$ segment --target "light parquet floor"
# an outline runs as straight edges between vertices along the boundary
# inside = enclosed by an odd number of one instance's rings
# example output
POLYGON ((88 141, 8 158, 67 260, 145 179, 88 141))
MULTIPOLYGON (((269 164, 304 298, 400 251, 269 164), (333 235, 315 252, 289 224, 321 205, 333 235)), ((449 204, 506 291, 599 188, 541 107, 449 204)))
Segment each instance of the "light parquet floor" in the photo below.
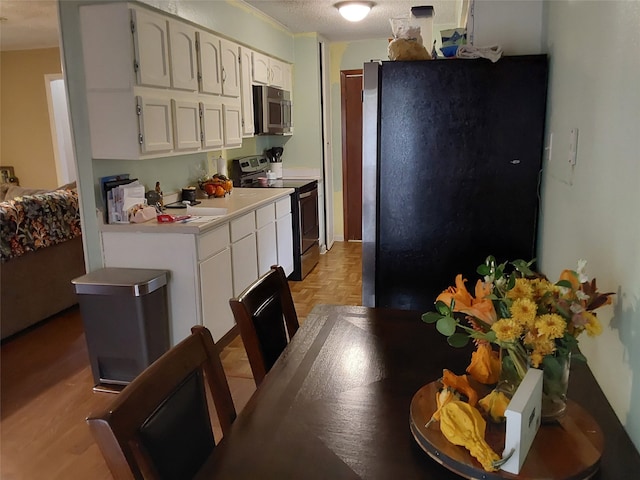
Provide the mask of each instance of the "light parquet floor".
MULTIPOLYGON (((111 479, 111 475, 84 421, 86 416, 107 406, 113 398, 112 394, 92 393, 93 383, 79 309, 72 308, 46 321, 34 328, 3 343, 0 349, 0 480, 28 480, 111 479)), ((361 244, 354 242, 336 242, 328 253, 320 257, 320 262, 302 282, 289 282, 301 324, 316 303, 361 305, 361 244)), ((241 341, 238 337, 222 351, 221 355, 237 410, 242 409, 255 389, 253 379, 241 341)))

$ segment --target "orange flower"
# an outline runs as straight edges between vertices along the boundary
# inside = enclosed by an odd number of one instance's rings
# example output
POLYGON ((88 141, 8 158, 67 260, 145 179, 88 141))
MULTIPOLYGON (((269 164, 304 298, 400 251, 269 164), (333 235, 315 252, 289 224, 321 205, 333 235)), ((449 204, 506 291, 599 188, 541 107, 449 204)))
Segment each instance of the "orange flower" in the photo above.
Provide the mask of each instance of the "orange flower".
POLYGON ((477 281, 475 289, 476 298, 473 298, 466 288, 465 284, 466 280, 462 278, 461 274, 456 275, 456 287, 450 287, 444 291, 437 297, 436 301, 442 301, 447 305, 451 305, 451 299, 455 300, 454 311, 463 313, 477 318, 489 324, 493 324, 498 319, 491 299, 487 298, 491 291, 491 284, 485 284, 480 280, 477 281))
POLYGON ((573 290, 577 290, 580 286, 580 284, 578 276, 575 271, 564 269, 560 275, 559 280, 565 280, 571 283, 572 287, 573 290))
POLYGON ((501 362, 498 353, 493 351, 489 343, 482 343, 477 346, 477 350, 472 353, 470 365, 467 367, 466 372, 477 381, 483 384, 489 385, 497 383, 501 370, 501 362))

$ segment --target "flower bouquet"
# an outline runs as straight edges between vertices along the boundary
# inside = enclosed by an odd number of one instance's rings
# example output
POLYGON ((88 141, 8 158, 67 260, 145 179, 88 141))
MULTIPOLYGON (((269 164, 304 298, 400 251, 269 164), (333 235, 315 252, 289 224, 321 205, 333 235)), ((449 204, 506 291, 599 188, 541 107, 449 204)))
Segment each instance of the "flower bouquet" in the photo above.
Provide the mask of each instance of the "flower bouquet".
MULTIPOLYGON (((438 296, 435 303, 436 312, 423 313, 423 321, 435 324, 438 331, 447 337, 448 343, 456 348, 464 346, 473 338, 477 347, 465 372, 476 382, 494 387, 490 393, 478 401, 478 405, 491 420, 500 421, 512 395, 530 367, 543 369, 543 397, 542 412, 543 420, 549 421, 563 414, 565 409, 570 358, 586 360, 579 352, 577 337, 584 332, 591 336, 600 335, 602 328, 594 310, 611 302, 611 293, 598 293, 595 279, 589 281, 584 272, 586 262, 581 260, 576 270, 564 270, 556 284, 531 269, 533 261, 516 260, 499 264, 491 255, 476 270, 483 278, 477 280, 473 296, 467 289, 462 275, 457 275, 454 286, 449 287, 438 296)), ((449 383, 442 389, 453 396, 439 394, 437 401, 439 407, 451 400, 458 400, 460 396, 470 398, 462 389, 457 389, 449 383)))

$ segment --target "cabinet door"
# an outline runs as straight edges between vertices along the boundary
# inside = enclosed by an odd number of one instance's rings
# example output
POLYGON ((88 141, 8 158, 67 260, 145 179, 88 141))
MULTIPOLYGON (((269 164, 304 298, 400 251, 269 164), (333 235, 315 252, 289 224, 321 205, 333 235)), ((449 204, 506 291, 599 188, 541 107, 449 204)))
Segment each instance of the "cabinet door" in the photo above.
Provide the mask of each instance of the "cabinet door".
POLYGON ((223 129, 223 119, 222 104, 214 102, 202 102, 201 104, 202 136, 203 148, 216 148, 224 146, 223 129))
POLYGON ((206 32, 197 32, 198 44, 197 50, 198 52, 198 63, 200 87, 200 91, 204 93, 215 94, 222 94, 222 71, 220 47, 220 38, 206 32))
POLYGON ((283 63, 283 82, 282 89, 289 92, 292 92, 292 87, 293 83, 292 76, 292 68, 291 64, 283 63))
POLYGON ((258 266, 258 275, 260 276, 268 272, 271 266, 278 264, 276 234, 276 227, 275 222, 271 222, 263 227, 256 231, 257 252, 258 266))
POLYGON ((167 22, 164 17, 142 9, 132 9, 131 12, 133 25, 134 49, 137 81, 139 85, 170 87, 170 78, 168 44, 168 31, 167 22))
POLYGON ((241 121, 243 137, 249 137, 253 136, 255 132, 254 127, 253 94, 251 78, 251 51, 245 47, 239 47, 240 63, 240 72, 241 102, 242 116, 241 121))
POLYGON ((195 102, 172 100, 175 136, 175 146, 176 150, 198 150, 201 146, 200 121, 200 111, 199 104, 195 102))
POLYGON ((229 299, 233 297, 233 282, 232 273, 231 252, 229 248, 225 249, 200 263, 200 291, 202 310, 203 325, 211 331, 213 337, 216 342, 234 326, 234 318, 229 305, 229 299))
POLYGON ((142 97, 136 97, 138 113, 140 138, 141 149, 143 153, 169 151, 173 149, 171 104, 170 99, 142 97))
POLYGON ((171 79, 172 88, 193 91, 197 91, 198 87, 198 76, 196 45, 196 32, 195 28, 183 23, 172 20, 168 22, 169 34, 170 63, 171 79))
POLYGON ((287 276, 291 274, 294 270, 293 259, 293 242, 292 219, 291 213, 288 213, 276 220, 276 230, 277 254, 278 264, 282 266, 287 276))
POLYGON ((270 80, 269 84, 275 87, 282 88, 284 84, 283 82, 284 76, 284 64, 279 61, 274 59, 270 59, 270 80))
POLYGON ((255 232, 231 244, 232 263, 234 296, 238 296, 245 289, 258 278, 257 261, 257 250, 255 232))
POLYGON ((263 84, 269 84, 269 57, 266 56, 257 52, 252 52, 252 79, 254 83, 263 84))
POLYGON ((238 147, 242 145, 241 122, 241 110, 240 105, 228 104, 223 104, 224 132, 224 146, 228 148, 233 147, 238 147))
POLYGON ((239 49, 237 44, 224 40, 220 40, 220 45, 222 68, 222 94, 226 96, 235 97, 239 97, 240 93, 239 53, 239 49))

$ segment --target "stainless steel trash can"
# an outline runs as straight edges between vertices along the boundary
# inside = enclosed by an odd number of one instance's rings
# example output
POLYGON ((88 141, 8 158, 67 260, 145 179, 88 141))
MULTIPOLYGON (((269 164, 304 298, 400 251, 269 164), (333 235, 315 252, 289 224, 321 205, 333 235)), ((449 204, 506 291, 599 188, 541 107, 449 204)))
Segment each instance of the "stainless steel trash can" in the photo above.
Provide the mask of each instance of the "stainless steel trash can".
POLYGON ((103 268, 72 280, 78 298, 96 391, 119 391, 161 355, 169 349, 170 343, 167 297, 167 282, 168 272, 164 270, 117 268, 103 268))

